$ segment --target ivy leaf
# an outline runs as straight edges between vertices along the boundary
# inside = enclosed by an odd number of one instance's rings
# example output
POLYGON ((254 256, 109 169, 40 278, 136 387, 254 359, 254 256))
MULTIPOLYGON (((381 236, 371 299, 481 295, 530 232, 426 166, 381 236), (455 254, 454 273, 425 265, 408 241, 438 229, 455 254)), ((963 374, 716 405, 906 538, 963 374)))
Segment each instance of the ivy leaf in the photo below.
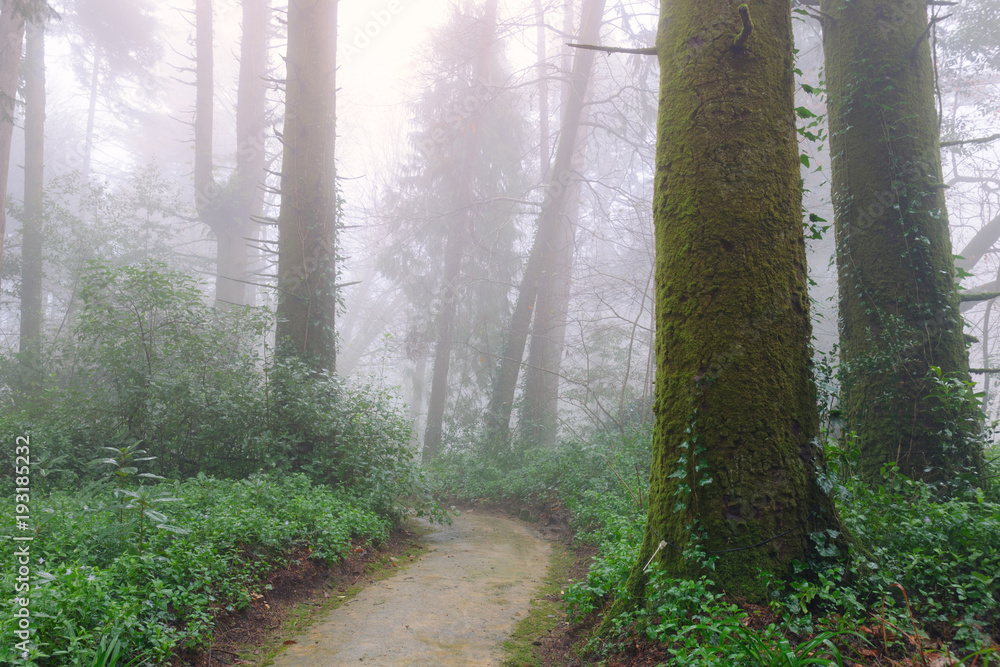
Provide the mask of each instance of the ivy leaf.
POLYGON ((807 167, 810 167, 810 160, 808 156, 809 155, 803 154, 801 155, 800 156, 800 163, 807 167))

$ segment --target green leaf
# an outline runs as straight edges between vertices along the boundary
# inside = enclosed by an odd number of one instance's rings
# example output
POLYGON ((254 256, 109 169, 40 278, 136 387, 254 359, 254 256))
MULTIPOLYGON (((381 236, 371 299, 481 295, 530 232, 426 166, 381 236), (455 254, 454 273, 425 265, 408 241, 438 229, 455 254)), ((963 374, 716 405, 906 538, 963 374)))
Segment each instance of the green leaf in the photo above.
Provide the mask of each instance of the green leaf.
POLYGON ((810 160, 807 154, 802 154, 799 159, 801 164, 802 164, 807 167, 810 167, 810 160))
POLYGON ((977 572, 971 572, 970 575, 985 585, 990 585, 993 581, 995 577, 989 577, 981 573, 977 572))
POLYGON ((175 526, 166 524, 156 524, 158 529, 164 530, 178 534, 189 534, 190 530, 175 526))

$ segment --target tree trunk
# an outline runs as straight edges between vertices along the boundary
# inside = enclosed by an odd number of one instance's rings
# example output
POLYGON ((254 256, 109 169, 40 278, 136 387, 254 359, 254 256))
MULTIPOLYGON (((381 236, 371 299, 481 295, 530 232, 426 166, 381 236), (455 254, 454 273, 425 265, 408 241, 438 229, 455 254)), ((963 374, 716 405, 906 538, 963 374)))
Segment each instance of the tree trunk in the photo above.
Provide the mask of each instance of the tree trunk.
MULTIPOLYGON (((535 305, 524 385, 520 424, 525 444, 548 446, 556 445, 558 429, 558 390, 572 282, 573 263, 575 251, 575 230, 578 216, 580 189, 578 180, 569 184, 564 214, 559 219, 555 242, 550 253, 551 263, 541 277, 535 305)), ((585 149, 586 137, 578 141, 577 152, 578 158, 585 149)))
POLYGON ((29 371, 36 367, 41 346, 41 334, 43 318, 42 296, 43 262, 42 251, 44 222, 43 203, 44 169, 45 77, 44 46, 44 22, 28 23, 26 31, 25 69, 25 166, 22 262, 22 279, 20 299, 20 327, 19 350, 29 371))
POLYGON ((214 107, 214 61, 213 38, 213 15, 212 0, 196 0, 195 16, 196 34, 195 40, 196 56, 196 94, 194 127, 195 147, 194 179, 196 191, 196 205, 200 215, 209 210, 218 196, 217 187, 213 177, 213 129, 214 107))
POLYGON ((291 0, 288 10, 286 97, 281 184, 281 204, 278 222, 278 292, 276 346, 281 355, 302 357, 317 370, 335 371, 336 366, 336 275, 335 258, 337 206, 334 159, 335 139, 336 0, 291 0))
POLYGON ((214 66, 213 62, 213 17, 211 0, 198 0, 196 7, 196 54, 195 171, 195 199, 199 217, 212 231, 217 241, 215 301, 217 306, 244 305, 253 302, 249 268, 251 254, 248 240, 254 236, 253 216, 261 214, 263 201, 258 185, 264 174, 266 117, 267 27, 269 12, 269 0, 244 0, 239 82, 236 119, 237 146, 236 167, 226 184, 220 186, 214 179, 213 168, 214 66))
POLYGON ((6 199, 17 85, 25 27, 23 18, 14 8, 16 3, 11 0, 3 0, 0 4, 0 257, 2 257, 3 246, 6 233, 6 199))
POLYGON ((703 563, 684 551, 698 546, 716 561, 709 575, 729 596, 759 603, 768 599, 759 571, 785 578, 793 574, 793 563, 816 555, 811 534, 838 526, 832 501, 818 486, 816 477, 823 453, 815 444, 819 433, 815 389, 810 374, 810 327, 797 140, 793 107, 792 26, 790 0, 763 0, 752 4, 753 29, 740 49, 741 16, 731 3, 705 3, 701 0, 665 0, 661 5, 657 44, 661 75, 654 200, 656 247, 656 397, 648 518, 645 536, 621 606, 641 600, 650 560, 671 576, 682 577, 705 571, 703 563))
POLYGON ((270 11, 269 0, 243 0, 243 24, 236 117, 237 158, 236 167, 227 188, 228 202, 216 225, 217 251, 216 304, 253 304, 255 300, 251 282, 250 259, 250 240, 256 237, 257 227, 253 220, 263 212, 263 196, 259 183, 263 180, 266 163, 265 143, 266 121, 267 29, 270 11))
POLYGON ((861 471, 874 482, 885 464, 897 464, 900 472, 914 479, 945 480, 964 470, 978 471, 982 461, 974 400, 954 393, 946 405, 933 395, 940 385, 933 366, 950 378, 969 381, 968 359, 956 285, 941 173, 938 126, 934 100, 935 77, 928 42, 928 21, 925 2, 886 3, 874 0, 823 0, 824 28, 838 268, 843 405, 847 432, 854 432, 861 451, 861 471))
POLYGON ((81 173, 84 181, 88 180, 90 175, 97 103, 99 94, 100 54, 99 46, 95 42, 89 98, 87 122, 85 137, 85 143, 81 173))
POLYGON ((534 5, 537 18, 536 33, 536 50, 538 81, 539 111, 539 183, 546 182, 551 159, 550 150, 549 123, 549 89, 548 85, 549 77, 546 49, 546 34, 545 19, 540 0, 535 0, 534 5))
MULTIPOLYGON (((585 93, 591 74, 595 51, 577 50, 570 79, 570 90, 565 104, 560 133, 543 204, 532 246, 518 292, 517 300, 501 355, 485 419, 485 447, 491 452, 504 451, 509 447, 511 415, 518 377, 538 291, 544 272, 552 265, 552 252, 556 244, 568 197, 568 189, 573 180, 572 166, 583 110, 585 93)), ((603 18, 605 0, 585 0, 579 40, 585 43, 596 43, 603 18)))
MULTIPOLYGON (((475 131, 471 122, 465 138, 462 168, 454 198, 454 207, 445 250, 441 303, 436 325, 437 331, 427 417, 422 454, 423 463, 427 463, 439 452, 442 443, 444 410, 447 398, 447 386, 462 259, 467 239, 467 229, 473 226, 468 217, 475 214, 473 203, 473 178, 476 163, 481 157, 481 133, 475 131)), ((498 0, 486 0, 482 22, 483 28, 483 46, 477 58, 470 86, 486 80, 493 54, 496 37, 496 15, 498 0)))
POLYGON ((419 451, 420 447, 419 428, 420 418, 423 405, 423 401, 426 367, 426 356, 421 353, 414 363, 414 367, 410 397, 410 404, 411 436, 410 444, 414 452, 419 451))
POLYGON ((437 327, 430 394, 422 455, 423 462, 428 463, 440 450, 443 432, 443 417, 447 395, 447 384, 452 346, 457 292, 460 278, 462 257, 464 252, 465 238, 466 208, 453 214, 452 223, 449 228, 445 254, 441 307, 437 317, 437 327))

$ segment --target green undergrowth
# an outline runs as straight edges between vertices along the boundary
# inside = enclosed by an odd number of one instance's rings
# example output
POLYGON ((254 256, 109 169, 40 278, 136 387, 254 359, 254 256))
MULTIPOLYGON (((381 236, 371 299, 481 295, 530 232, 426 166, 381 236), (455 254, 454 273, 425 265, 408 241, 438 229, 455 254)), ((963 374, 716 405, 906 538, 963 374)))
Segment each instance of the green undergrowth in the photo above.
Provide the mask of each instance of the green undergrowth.
POLYGON ((502 664, 506 667, 547 667, 535 654, 534 643, 538 638, 550 634, 565 617, 558 599, 569 577, 574 561, 574 552, 559 549, 552 554, 544 583, 538 590, 530 604, 528 615, 516 625, 509 639, 503 643, 504 659, 502 664))
MULTIPOLYGON (((792 665, 889 664, 890 660, 927 665, 938 656, 965 658, 964 664, 1000 664, 994 651, 1000 635, 1000 504, 996 488, 984 490, 961 480, 948 487, 920 484, 886 470, 884 483, 873 488, 859 483, 845 453, 830 443, 827 457, 835 463, 822 480, 836 499, 845 530, 853 537, 851 564, 832 561, 799 564, 793 581, 778 581, 761 574, 770 595, 770 605, 754 607, 728 597, 714 585, 708 563, 700 579, 671 579, 653 570, 645 600, 610 621, 613 636, 592 639, 586 649, 594 660, 620 651, 631 652, 640 640, 666 656, 669 665, 792 665)), ((644 530, 649 463, 649 429, 622 436, 598 435, 590 442, 564 442, 552 449, 522 451, 502 459, 478 457, 474 451, 445 452, 433 465, 437 491, 465 500, 532 503, 567 507, 578 540, 594 543, 598 550, 585 579, 566 587, 562 604, 572 623, 604 614, 634 565, 644 530)), ((997 451, 986 454, 992 461, 989 475, 996 479, 997 451)))
MULTIPOLYGON (((71 493, 55 491, 31 504, 35 530, 30 545, 32 642, 26 655, 16 650, 11 640, 0 646, 0 664, 40 665, 93 665, 106 638, 115 636, 131 658, 140 656, 140 664, 163 664, 176 650, 201 648, 211 640, 214 615, 244 609, 262 594, 266 574, 287 564, 290 557, 308 557, 332 563, 348 553, 353 539, 381 543, 387 536, 392 522, 372 510, 370 501, 312 484, 304 474, 252 476, 242 481, 219 480, 203 476, 184 482, 162 482, 153 486, 118 487, 112 484, 95 484, 71 493)), ((18 623, 8 603, 0 616, 0 633, 11 639, 18 623)), ((14 563, 17 544, 7 537, 0 542, 3 562, 14 563)), ((0 586, 14 591, 16 573, 11 567, 0 572, 0 586)))
POLYGON ((80 273, 80 308, 60 335, 48 336, 31 356, 0 352, 0 440, 0 463, 10 472, 0 478, 2 532, 0 582, 10 596, 0 610, 0 630, 9 641, 0 645, 0 664, 119 667, 125 664, 163 665, 171 655, 207 645, 216 616, 245 608, 262 594, 267 573, 299 557, 333 562, 343 556, 353 540, 378 542, 413 508, 435 520, 448 520, 429 497, 424 474, 414 462, 409 418, 394 390, 376 378, 353 382, 317 369, 304 358, 275 356, 272 342, 274 316, 263 308, 214 308, 203 283, 154 261, 125 266, 91 261, 80 273), (19 602, 12 597, 16 584, 30 584, 19 602), (30 517, 17 528, 14 514, 30 517), (15 552, 28 543, 31 556, 15 552), (16 582, 19 566, 29 572, 16 582))

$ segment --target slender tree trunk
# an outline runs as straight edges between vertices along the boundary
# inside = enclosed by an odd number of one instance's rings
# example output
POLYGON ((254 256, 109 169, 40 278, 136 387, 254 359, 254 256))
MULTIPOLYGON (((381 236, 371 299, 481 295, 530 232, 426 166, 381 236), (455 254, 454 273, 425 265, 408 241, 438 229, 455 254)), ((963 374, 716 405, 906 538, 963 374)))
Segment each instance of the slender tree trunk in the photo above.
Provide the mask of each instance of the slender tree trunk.
POLYGON ((335 179, 335 138, 336 0, 291 0, 288 9, 288 33, 285 120, 282 137, 283 155, 281 182, 281 204, 279 216, 277 346, 281 355, 301 357, 317 369, 333 372, 336 368, 336 271, 335 262, 337 202, 335 179))
POLYGON ((45 79, 44 44, 44 22, 32 23, 26 27, 25 78, 25 167, 21 294, 20 299, 20 327, 19 350, 29 371, 36 367, 41 346, 41 334, 43 318, 42 296, 43 264, 42 252, 44 223, 43 203, 44 171, 45 79))
POLYGON ((454 323, 457 304, 456 298, 460 280, 462 256, 464 252, 466 215, 464 210, 453 215, 453 221, 449 228, 445 254, 443 284, 440 310, 437 316, 437 328, 430 394, 422 455, 422 460, 427 463, 437 454, 441 447, 443 431, 443 418, 447 395, 447 385, 453 339, 454 323))
MULTIPOLYGON (((447 388, 454 329, 454 323, 461 272, 461 265, 467 239, 467 229, 472 226, 469 216, 475 215, 473 205, 473 184, 476 163, 481 157, 481 135, 471 125, 465 136, 462 169, 454 198, 455 210, 449 228, 445 251, 441 306, 438 316, 431 385, 422 454, 422 461, 428 463, 440 451, 443 434, 443 416, 447 398, 447 388)), ((496 35, 496 15, 498 0, 486 0, 482 22, 483 47, 480 51, 474 68, 470 86, 475 86, 486 79, 493 58, 496 35)))
MULTIPOLYGON (((569 187, 573 180, 572 166, 583 109, 586 90, 591 74, 595 51, 578 50, 575 56, 570 82, 570 90, 565 103, 559 138, 543 205, 532 246, 519 289, 514 311, 505 341, 485 418, 485 446, 492 451, 503 451, 509 446, 510 432, 510 420, 519 373, 539 286, 552 260, 552 250, 556 244, 568 197, 569 187)), ((579 41, 592 44, 597 40, 603 19, 605 0, 585 0, 579 41)))
POLYGON ((196 192, 196 205, 201 216, 213 206, 218 195, 218 189, 213 177, 213 129, 214 107, 214 61, 213 38, 213 13, 212 0, 196 0, 195 14, 196 34, 195 40, 196 56, 196 94, 194 127, 195 139, 195 154, 194 177, 196 192))
POLYGON ((196 69, 195 156, 195 199, 200 218, 212 231, 217 241, 215 298, 217 306, 242 305, 254 302, 249 268, 251 255, 249 241, 257 230, 252 220, 262 212, 263 199, 258 183, 263 179, 265 164, 267 43, 267 27, 269 19, 269 0, 243 0, 243 24, 236 117, 237 152, 235 169, 226 184, 221 186, 214 180, 213 133, 214 102, 213 15, 211 0, 198 0, 196 6, 196 69))
POLYGON ((99 96, 100 80, 100 49, 95 42, 94 50, 91 82, 89 96, 88 111, 83 162, 81 171, 83 180, 86 181, 90 175, 94 137, 97 101, 99 96))
POLYGON ((792 25, 790 0, 760 0, 751 7, 753 28, 740 49, 736 36, 745 30, 735 5, 694 0, 663 0, 657 42, 661 75, 654 200, 656 247, 656 413, 646 534, 620 606, 641 602, 650 561, 671 576, 693 576, 706 566, 683 553, 696 545, 716 559, 709 575, 729 596, 754 602, 768 599, 760 571, 784 578, 793 574, 793 563, 817 556, 811 534, 838 526, 832 501, 820 488, 816 479, 823 452, 815 445, 819 431, 815 389, 810 374, 810 327, 797 140, 793 107, 792 25))
POLYGON ((17 85, 25 27, 23 17, 14 9, 15 3, 11 0, 3 0, 0 4, 0 256, 2 256, 4 240, 6 233, 6 199, 17 85))
MULTIPOLYGON (((578 216, 580 189, 578 180, 569 184, 564 216, 560 216, 554 245, 550 252, 551 264, 544 272, 540 281, 533 316, 520 419, 523 439, 526 443, 550 447, 556 443, 558 427, 558 390, 572 282, 573 263, 575 251, 575 230, 578 216)), ((582 137, 578 142, 577 157, 585 150, 586 138, 582 137)))
POLYGON ((540 0, 535 0, 535 10, 537 18, 536 50, 538 81, 539 111, 539 183, 547 182, 548 173, 551 157, 550 153, 549 120, 549 89, 548 85, 549 77, 546 49, 546 34, 545 19, 540 0))
POLYGON ((411 431, 411 445, 414 451, 418 451, 420 447, 419 429, 420 417, 423 406, 424 389, 426 370, 426 356, 421 354, 415 362, 410 399, 410 417, 412 426, 411 431))
POLYGON ((828 93, 840 304, 842 380, 846 430, 854 433, 861 450, 861 473, 874 482, 885 464, 894 464, 909 478, 945 480, 964 470, 979 471, 982 463, 974 398, 957 396, 945 405, 934 395, 940 385, 934 367, 951 379, 969 381, 968 359, 956 286, 941 174, 938 122, 934 101, 934 73, 929 46, 926 3, 914 1, 887 3, 876 0, 823 0, 824 38, 828 93))
POLYGON ((250 267, 251 255, 249 241, 256 237, 257 226, 252 220, 263 212, 263 197, 259 183, 263 180, 266 161, 265 146, 266 120, 267 29, 270 13, 269 0, 243 0, 243 26, 236 116, 237 134, 237 165, 227 189, 229 200, 223 215, 219 217, 216 228, 218 246, 217 257, 216 300, 218 304, 250 304, 254 302, 250 267))

